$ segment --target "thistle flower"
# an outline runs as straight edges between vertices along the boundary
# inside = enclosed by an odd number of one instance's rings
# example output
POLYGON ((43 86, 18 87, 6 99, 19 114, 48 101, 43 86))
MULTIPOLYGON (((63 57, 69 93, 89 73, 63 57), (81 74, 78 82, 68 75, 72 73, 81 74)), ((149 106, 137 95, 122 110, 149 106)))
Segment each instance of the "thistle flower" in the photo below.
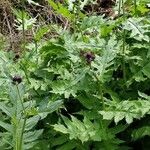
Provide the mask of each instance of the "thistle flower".
POLYGON ((12 80, 14 85, 19 84, 22 82, 22 77, 21 77, 17 75, 16 74, 13 78, 12 76, 12 80))
POLYGON ((15 61, 17 61, 20 57, 20 55, 19 54, 15 54, 14 58, 12 59, 15 61))
POLYGON ((93 60, 94 62, 95 57, 94 53, 89 51, 88 52, 84 52, 82 51, 81 50, 80 55, 84 57, 87 63, 90 64, 93 60))

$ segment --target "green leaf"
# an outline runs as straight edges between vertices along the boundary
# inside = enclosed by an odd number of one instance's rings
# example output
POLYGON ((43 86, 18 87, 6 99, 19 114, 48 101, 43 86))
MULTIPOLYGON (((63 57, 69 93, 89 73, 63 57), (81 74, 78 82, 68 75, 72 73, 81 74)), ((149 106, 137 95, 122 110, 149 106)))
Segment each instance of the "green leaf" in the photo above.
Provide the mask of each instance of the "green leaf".
POLYGON ((70 142, 68 142, 64 144, 58 148, 56 149, 59 150, 73 150, 76 146, 74 142, 68 141, 70 142))
POLYGON ((145 75, 149 78, 150 78, 150 63, 147 64, 147 65, 143 67, 142 71, 144 74, 145 75))
POLYGON ((0 121, 0 126, 11 133, 13 132, 13 128, 12 128, 11 124, 6 123, 2 121, 0 121))
POLYGON ((4 102, 0 102, 0 108, 3 112, 7 114, 7 116, 12 117, 13 114, 11 108, 7 107, 5 103, 4 105, 4 102))
POLYGON ((124 25, 124 29, 131 31, 131 35, 130 35, 131 37, 136 39, 137 40, 141 41, 144 40, 148 42, 149 42, 150 38, 146 35, 144 34, 147 32, 146 29, 146 25, 142 24, 141 23, 143 19, 144 18, 129 18, 125 24, 124 25))
POLYGON ((99 112, 103 117, 103 119, 109 120, 113 119, 114 115, 114 112, 112 111, 99 111, 99 112))
POLYGON ((150 96, 149 96, 146 94, 139 91, 138 92, 138 93, 140 97, 145 99, 150 100, 150 96))
POLYGON ((133 122, 133 118, 132 115, 128 114, 125 116, 125 118, 127 123, 130 124, 133 122))
POLYGON ((134 118, 137 119, 141 119, 139 118, 145 117, 143 116, 150 113, 150 101, 144 100, 135 100, 131 101, 125 100, 127 101, 121 101, 120 103, 116 102, 108 101, 110 102, 105 104, 108 105, 109 105, 107 109, 102 111, 99 111, 99 112, 103 117, 103 119, 110 120, 114 118, 115 123, 117 124, 117 123, 125 118, 125 119, 128 124, 132 123, 134 118))
POLYGON ((52 0, 48 0, 48 1, 50 5, 51 7, 52 5, 52 7, 56 12, 64 17, 65 17, 71 21, 73 21, 75 17, 75 16, 76 15, 72 14, 71 13, 68 9, 58 2, 59 3, 56 3, 52 0))
POLYGON ((55 111, 62 106, 63 102, 62 100, 58 100, 53 102, 50 101, 47 105, 47 106, 43 108, 41 107, 40 106, 38 112, 41 113, 51 113, 55 111))
POLYGON ((86 130, 85 127, 82 122, 73 116, 71 116, 72 122, 74 123, 74 127, 75 125, 77 129, 81 130, 81 132, 86 130))
POLYGON ((138 129, 135 129, 132 133, 132 140, 137 140, 147 135, 148 136, 150 136, 150 126, 145 126, 138 129))
POLYGON ((66 50, 62 45, 50 42, 47 43, 47 44, 42 47, 40 51, 44 57, 49 57, 56 56, 61 58, 65 57, 66 59, 66 53, 67 55, 66 50))
POLYGON ((101 55, 102 56, 96 56, 95 63, 92 63, 92 67, 97 69, 98 70, 94 72, 97 74, 97 76, 101 82, 103 82, 111 80, 112 77, 109 72, 111 72, 111 67, 112 67, 114 63, 114 59, 116 58, 117 54, 118 53, 120 48, 115 36, 113 36, 113 37, 109 39, 107 43, 106 42, 104 46, 103 47, 103 51, 101 55))
POLYGON ((34 37, 36 41, 40 41, 43 37, 44 35, 50 31, 50 27, 48 26, 44 26, 40 28, 39 29, 34 36, 34 37))
POLYGON ((117 125, 114 127, 109 129, 112 134, 117 134, 124 131, 128 126, 129 125, 117 125))
MULTIPOLYGON (((54 139, 54 141, 52 141, 52 146, 62 145, 62 144, 67 142, 68 140, 69 139, 65 136, 64 135, 60 136, 54 139)), ((55 125, 53 126, 56 131, 61 131, 56 129, 57 127, 55 129, 55 125)), ((67 133, 65 132, 61 132, 65 134, 67 133)))
POLYGON ((97 138, 96 135, 95 135, 97 131, 96 130, 93 125, 88 118, 84 118, 84 121, 83 122, 76 118, 77 117, 71 116, 71 120, 70 121, 67 117, 63 116, 62 117, 62 118, 66 126, 65 128, 65 126, 60 124, 56 124, 54 125, 54 129, 65 134, 69 134, 69 136, 70 140, 75 139, 79 139, 83 143, 87 141, 91 138, 91 139, 96 140, 100 139, 98 135, 97 134, 97 138))
POLYGON ((36 115, 37 116, 29 117, 31 118, 27 119, 25 129, 25 131, 29 131, 30 130, 37 124, 40 119, 40 116, 36 115))
POLYGON ((55 124, 54 126, 53 124, 54 130, 64 133, 64 134, 68 134, 69 132, 67 128, 63 125, 59 124, 55 124))
POLYGON ((43 133, 43 129, 39 130, 36 130, 28 132, 25 132, 24 135, 24 141, 25 143, 32 142, 38 139, 41 134, 43 133))
POLYGON ((87 93, 88 94, 84 93, 81 93, 83 94, 78 95, 77 99, 82 103, 82 105, 89 109, 94 109, 98 110, 101 106, 101 104, 99 100, 100 99, 98 99, 95 97, 87 93))
POLYGON ((115 115, 114 120, 116 124, 121 120, 124 118, 125 113, 123 112, 116 112, 115 115))

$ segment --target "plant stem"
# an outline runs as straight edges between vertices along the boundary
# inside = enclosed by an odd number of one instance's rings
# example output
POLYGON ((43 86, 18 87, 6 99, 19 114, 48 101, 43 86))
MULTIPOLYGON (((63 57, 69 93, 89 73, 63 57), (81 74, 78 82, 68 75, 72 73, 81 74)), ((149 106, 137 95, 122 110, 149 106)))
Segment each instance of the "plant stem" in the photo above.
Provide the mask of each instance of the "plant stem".
POLYGON ((30 82, 27 72, 27 67, 26 69, 25 65, 22 65, 20 62, 20 66, 22 70, 23 70, 27 80, 28 84, 30 84, 30 82))
POLYGON ((23 120, 22 128, 21 129, 21 134, 20 131, 20 124, 17 124, 15 132, 15 150, 23 150, 23 136, 25 128, 27 118, 26 116, 23 120))
POLYGON ((20 102, 22 106, 23 111, 25 114, 25 109, 23 104, 23 100, 22 100, 18 86, 17 84, 16 86, 17 90, 20 102))
POLYGON ((24 23, 25 25, 24 16, 24 11, 22 9, 22 35, 23 49, 23 53, 25 50, 26 39, 25 36, 25 28, 24 23))
POLYGON ((118 12, 118 16, 120 16, 121 12, 121 0, 119 0, 119 7, 118 12))
MULTIPOLYGON (((19 99, 18 100, 20 101, 22 108, 23 115, 21 117, 17 123, 15 131, 15 137, 14 135, 15 139, 14 137, 15 141, 15 150, 22 150, 23 149, 22 144, 23 146, 23 136, 25 128, 27 118, 25 110, 23 103, 23 101, 21 97, 18 85, 16 85, 17 90, 19 99), (23 122, 20 122, 21 118, 23 118, 23 121, 22 119, 23 122), (20 133, 20 126, 22 126, 21 131, 20 133), (24 115, 24 119, 23 117, 24 115)), ((17 113, 16 115, 16 119, 18 120, 17 113)))
MULTIPOLYGON (((15 150, 21 150, 23 149, 22 145, 23 147, 23 137, 26 121, 27 117, 26 116, 25 107, 24 109, 23 101, 21 97, 18 85, 16 85, 17 90, 19 99, 22 107, 23 116, 22 114, 18 122, 17 123, 15 133, 16 131, 15 137, 15 141, 16 145, 15 146, 15 150), (20 122, 21 118, 23 118, 23 125, 21 120, 21 122, 20 122), (20 124, 22 125, 21 131, 20 133, 20 124), (24 119, 23 117, 24 115, 24 119), (18 134, 19 132, 19 136, 18 134)), ((22 19, 21 17, 22 21, 22 38, 23 48, 23 52, 25 52, 26 39, 25 34, 25 27, 24 12, 23 8, 24 6, 24 0, 22 0, 22 17, 21 15, 22 19)), ((18 119, 17 115, 16 113, 16 118, 18 119)))
MULTIPOLYGON (((103 120, 100 120, 100 126, 103 132, 103 136, 107 139, 108 139, 108 136, 107 131, 108 127, 104 125, 103 124, 103 120)), ((109 149, 107 141, 103 140, 104 146, 106 150, 110 150, 110 147, 109 149)))
POLYGON ((134 15, 137 16, 137 5, 136 0, 134 0, 134 15))
POLYGON ((103 110, 105 110, 105 105, 104 101, 102 88, 101 84, 99 84, 100 95, 101 97, 102 102, 103 110))
POLYGON ((97 81, 99 89, 100 97, 100 98, 102 101, 102 107, 104 111, 105 109, 105 104, 103 96, 102 86, 100 81, 95 73, 94 74, 94 75, 97 81))
POLYGON ((124 0, 122 0, 122 6, 123 16, 124 22, 125 20, 125 11, 124 0))
MULTIPOLYGON (((37 40, 34 40, 35 47, 35 51, 37 55, 38 53, 38 44, 37 40)), ((36 62, 38 65, 39 58, 37 56, 36 61, 38 62, 36 62)))
POLYGON ((23 136, 25 128, 27 118, 25 114, 25 117, 23 121, 23 124, 21 132, 20 141, 20 145, 19 150, 22 150, 23 140, 23 136))
MULTIPOLYGON (((125 60, 125 43, 126 33, 124 28, 123 30, 123 38, 122 36, 123 40, 122 53, 122 63, 123 75, 124 83, 126 83, 126 73, 125 60)), ((125 19, 125 11, 124 4, 124 0, 122 0, 122 4, 123 14, 123 19, 125 22, 126 17, 125 19)))
POLYGON ((122 54, 123 52, 122 60, 123 62, 122 63, 123 75, 124 83, 126 83, 126 73, 125 60, 125 42, 126 34, 124 29, 123 32, 123 43, 122 54))

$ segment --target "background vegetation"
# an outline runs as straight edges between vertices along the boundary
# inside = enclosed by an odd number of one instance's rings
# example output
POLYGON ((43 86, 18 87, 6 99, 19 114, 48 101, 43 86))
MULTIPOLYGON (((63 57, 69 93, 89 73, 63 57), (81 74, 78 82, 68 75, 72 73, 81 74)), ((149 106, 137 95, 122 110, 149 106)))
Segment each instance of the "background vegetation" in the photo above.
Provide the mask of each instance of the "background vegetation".
POLYGON ((1 0, 0 3, 0 99, 0 149, 19 150, 120 150, 128 150, 133 149, 146 150, 150 150, 150 54, 150 5, 149 0, 89 0, 61 0, 57 1, 51 0, 44 1, 40 0, 1 0))

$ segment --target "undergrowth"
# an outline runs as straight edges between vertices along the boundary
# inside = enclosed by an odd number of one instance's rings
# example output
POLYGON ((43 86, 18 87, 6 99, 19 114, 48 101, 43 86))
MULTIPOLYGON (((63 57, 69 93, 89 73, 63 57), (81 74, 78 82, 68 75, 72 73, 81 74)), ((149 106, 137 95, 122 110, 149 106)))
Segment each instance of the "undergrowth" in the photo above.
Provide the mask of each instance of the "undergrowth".
MULTIPOLYGON (((90 1, 86 0, 82 1, 74 1, 68 0, 63 3, 47 0, 48 4, 52 7, 54 12, 67 20, 64 25, 54 23, 42 25, 38 25, 38 20, 23 9, 12 9, 15 19, 15 27, 17 31, 21 33, 20 37, 21 43, 21 49, 18 54, 12 51, 6 52, 4 50, 7 44, 3 35, 1 35, 0 44, 0 117, 0 149, 19 150, 121 150, 136 149, 145 150, 149 150, 150 122, 150 44, 150 5, 147 0, 116 0, 111 9, 111 13, 100 15, 94 12, 90 15, 86 14, 84 8, 87 6, 95 5, 95 1, 90 1), (33 35, 32 40, 27 40, 26 33, 31 30, 33 35), (50 38, 48 34, 54 35, 50 38)), ((26 0, 21 3, 24 5, 28 2, 32 7, 40 5, 38 2, 26 0)))

